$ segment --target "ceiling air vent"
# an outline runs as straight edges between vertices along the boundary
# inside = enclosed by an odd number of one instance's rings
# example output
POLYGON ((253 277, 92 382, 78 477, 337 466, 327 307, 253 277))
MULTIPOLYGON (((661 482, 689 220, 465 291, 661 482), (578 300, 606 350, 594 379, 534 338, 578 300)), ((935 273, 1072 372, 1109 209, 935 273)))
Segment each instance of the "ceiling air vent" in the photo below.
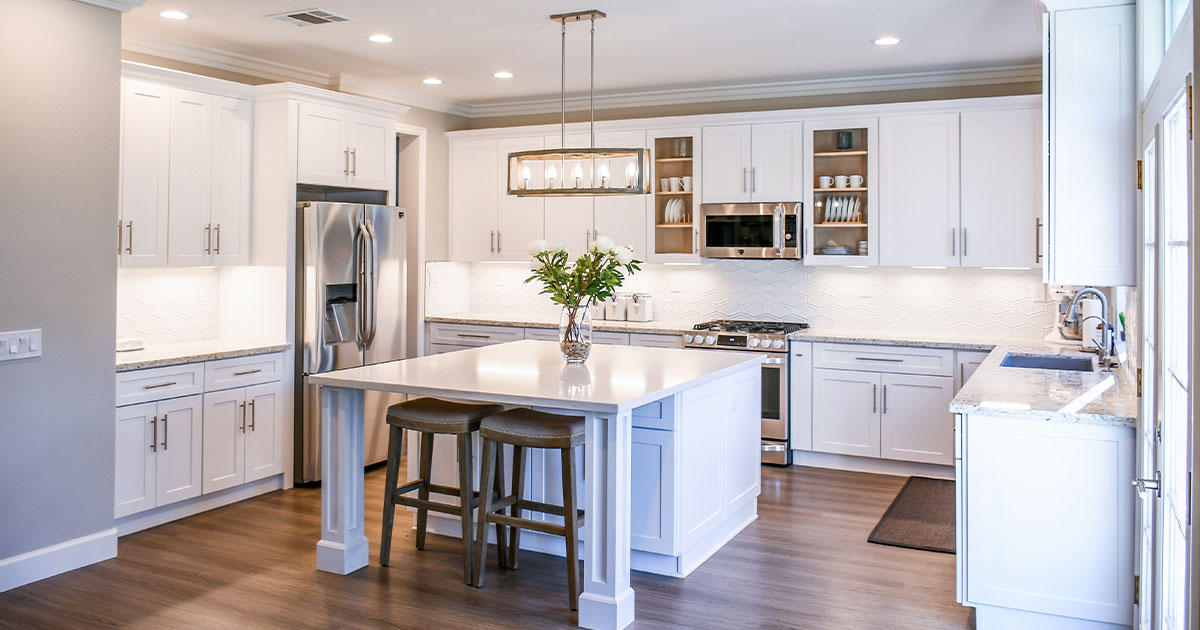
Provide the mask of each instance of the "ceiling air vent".
POLYGON ((305 10, 291 11, 279 14, 268 15, 267 17, 273 18, 302 27, 312 25, 319 25, 340 22, 344 22, 354 20, 351 17, 335 13, 324 9, 315 8, 305 10))

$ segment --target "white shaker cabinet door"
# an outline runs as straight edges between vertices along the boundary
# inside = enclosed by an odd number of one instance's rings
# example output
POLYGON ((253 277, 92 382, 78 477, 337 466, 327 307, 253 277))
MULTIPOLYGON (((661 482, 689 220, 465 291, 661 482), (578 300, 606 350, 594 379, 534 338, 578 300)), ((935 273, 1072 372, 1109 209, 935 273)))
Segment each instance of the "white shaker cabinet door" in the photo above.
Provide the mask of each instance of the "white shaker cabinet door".
POLYGON ((880 217, 881 225, 880 264, 886 266, 957 266, 959 262, 961 233, 959 227, 959 124, 958 113, 880 117, 880 217))
POLYGON ((1038 226, 1042 205, 1041 130, 1041 109, 1026 109, 965 112, 961 114, 961 261, 963 267, 1028 267, 1041 266, 1037 256, 1038 226))
POLYGON ((955 375, 956 382, 955 387, 956 392, 964 386, 990 353, 981 351, 958 351, 956 355, 957 369, 955 375))
POLYGON ((201 266, 210 264, 212 243, 209 229, 212 186, 212 153, 213 97, 208 94, 172 88, 170 92, 170 127, 168 217, 168 265, 173 266, 201 266))
POLYGON ((250 229, 252 182, 252 104, 248 101, 224 97, 214 97, 213 117, 211 231, 212 263, 218 265, 248 265, 250 261, 250 229))
POLYGON ((814 451, 871 457, 878 457, 880 453, 880 417, 878 405, 878 392, 880 376, 876 373, 841 370, 813 369, 813 398, 812 447, 814 451))
POLYGON ((346 143, 350 151, 350 170, 348 182, 352 187, 379 190, 390 190, 395 176, 395 168, 389 169, 390 155, 394 156, 396 149, 395 127, 393 121, 385 117, 363 114, 348 113, 346 126, 346 143))
POLYGON ((813 446, 812 438, 813 400, 813 369, 812 342, 790 342, 789 374, 790 392, 788 401, 791 444, 792 450, 811 450, 813 446))
POLYGON ((253 481, 283 472, 284 460, 284 387, 278 382, 245 388, 248 419, 246 427, 244 446, 245 458, 245 482, 253 481))
POLYGON ((749 202, 752 197, 749 184, 749 169, 752 164, 751 148, 752 128, 748 125, 705 127, 702 131, 702 173, 700 182, 702 203, 730 203, 749 202))
POLYGON ((310 103, 299 103, 297 147, 297 183, 342 186, 346 185, 350 170, 349 146, 345 142, 344 129, 348 113, 341 109, 310 103))
POLYGON ((156 467, 157 487, 157 507, 201 495, 202 488, 202 395, 158 402, 159 427, 158 436, 158 454, 156 467))
POLYGON ((245 468, 245 389, 236 389, 204 394, 203 440, 203 492, 208 493, 240 485, 246 481, 245 468))
POLYGON ((752 129, 752 170, 750 184, 753 200, 763 202, 798 201, 802 198, 804 181, 802 175, 804 159, 803 150, 804 138, 803 123, 755 124, 752 129))
POLYGON ((531 167, 528 173, 509 173, 508 155, 514 152, 544 149, 544 140, 542 136, 506 138, 497 141, 497 206, 495 248, 498 259, 522 261, 531 259, 525 249, 529 243, 544 238, 545 199, 540 197, 521 197, 508 194, 508 180, 511 174, 518 189, 524 181, 529 188, 540 188, 543 184, 543 169, 531 167))
MULTIPOLYGON (((647 255, 646 240, 647 206, 650 195, 625 195, 621 196, 596 197, 594 207, 594 234, 610 237, 616 244, 632 247, 636 259, 645 261, 647 255)), ((646 133, 642 131, 626 131, 601 133, 597 134, 596 145, 603 148, 646 148, 646 133)), ((610 170, 610 176, 623 180, 626 176, 626 165, 614 164, 610 170)))
POLYGON ((455 261, 466 262, 495 259, 497 196, 497 142, 493 139, 455 140, 450 143, 450 258, 455 261))
POLYGON ((119 254, 121 265, 128 267, 165 267, 167 263, 170 113, 170 89, 165 86, 123 79, 121 122, 119 254))
POLYGON ((948 409, 953 393, 954 377, 893 374, 881 374, 880 415, 880 453, 882 458, 937 464, 952 465, 954 457, 954 420, 948 409))
POLYGON ((152 402, 116 408, 115 441, 115 468, 114 517, 119 518, 155 507, 156 494, 157 404, 152 402))

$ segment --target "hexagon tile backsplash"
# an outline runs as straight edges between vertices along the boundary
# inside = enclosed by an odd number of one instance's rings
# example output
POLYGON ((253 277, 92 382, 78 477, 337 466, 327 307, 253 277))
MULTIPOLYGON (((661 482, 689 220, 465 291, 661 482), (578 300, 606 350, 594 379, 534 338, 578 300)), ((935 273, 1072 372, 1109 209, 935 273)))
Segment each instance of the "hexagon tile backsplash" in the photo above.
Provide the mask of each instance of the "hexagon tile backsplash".
POLYGON ((217 338, 219 334, 219 311, 220 277, 218 268, 118 269, 117 296, 117 339, 138 338, 150 344, 205 340, 217 338))
MULTIPOLYGON (((887 331, 921 331, 942 330, 952 333, 982 333, 1039 338, 1054 326, 1055 305, 1047 300, 1039 271, 1016 270, 806 267, 794 261, 742 261, 725 260, 697 265, 645 265, 642 271, 627 280, 623 290, 648 292, 654 296, 655 320, 701 321, 712 318, 803 320, 814 326, 887 331)), ((426 314, 472 311, 557 317, 558 309, 532 284, 522 283, 529 274, 528 265, 436 262, 427 264, 426 314)))

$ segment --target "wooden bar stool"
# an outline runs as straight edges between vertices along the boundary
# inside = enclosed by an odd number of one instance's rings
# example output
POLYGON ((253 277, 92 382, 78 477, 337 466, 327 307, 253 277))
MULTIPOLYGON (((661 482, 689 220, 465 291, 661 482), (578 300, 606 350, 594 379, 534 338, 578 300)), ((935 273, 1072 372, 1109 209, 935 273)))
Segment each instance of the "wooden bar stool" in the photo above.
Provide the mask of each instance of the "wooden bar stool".
MULTIPOLYGON (((387 421, 390 426, 382 533, 380 551, 380 565, 387 566, 389 561, 395 506, 402 505, 417 508, 417 524, 416 549, 424 550, 429 510, 461 516, 464 557, 464 579, 467 584, 472 584, 473 554, 472 509, 478 505, 480 494, 490 498, 492 492, 475 492, 472 488, 472 433, 478 432, 482 418, 503 411, 502 405, 458 403, 424 396, 390 406, 387 411, 387 421), (457 435, 458 488, 431 483, 433 443, 436 434, 457 435), (403 435, 406 429, 420 432, 418 476, 397 487, 403 435), (460 496, 460 505, 428 500, 430 492, 460 496), (417 499, 405 495, 415 490, 419 493, 417 499)), ((502 480, 496 479, 494 491, 497 496, 503 496, 502 480)), ((497 538, 504 544, 504 530, 497 524, 497 538)))
MULTIPOLYGON (((480 426, 482 445, 481 487, 490 487, 500 479, 503 469, 501 444, 513 444, 512 494, 495 501, 488 492, 482 498, 478 519, 478 540, 484 541, 488 522, 513 528, 509 542, 507 564, 504 559, 505 549, 499 546, 500 566, 516 569, 520 532, 522 528, 565 537, 571 610, 577 610, 579 597, 578 530, 583 524, 584 510, 576 510, 575 461, 573 448, 585 441, 585 417, 551 414, 524 408, 517 408, 485 417, 480 426), (563 507, 522 499, 524 480, 524 448, 558 449, 561 455, 562 471, 563 507), (559 525, 522 518, 521 509, 563 516, 565 524, 559 525), (511 506, 511 516, 501 512, 511 506)), ((482 587, 486 541, 475 548, 475 587, 482 587)))

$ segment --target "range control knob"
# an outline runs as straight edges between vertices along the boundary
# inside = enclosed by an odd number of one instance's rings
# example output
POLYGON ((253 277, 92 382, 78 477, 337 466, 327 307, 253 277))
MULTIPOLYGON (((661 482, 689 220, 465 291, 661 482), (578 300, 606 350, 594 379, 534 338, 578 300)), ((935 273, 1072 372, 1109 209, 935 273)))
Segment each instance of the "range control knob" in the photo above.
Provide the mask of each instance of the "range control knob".
POLYGON ((760 339, 756 337, 750 337, 748 341, 749 347, 754 348, 758 347, 760 344, 760 339))
POLYGON ((686 334, 685 333, 684 338, 685 343, 692 343, 694 339, 694 335, 692 334, 686 334))
POLYGON ((715 345, 716 341, 717 340, 715 336, 711 335, 707 335, 704 340, 707 345, 715 345))
POLYGON ((784 347, 784 343, 783 340, 777 339, 771 343, 772 348, 780 349, 784 347))

